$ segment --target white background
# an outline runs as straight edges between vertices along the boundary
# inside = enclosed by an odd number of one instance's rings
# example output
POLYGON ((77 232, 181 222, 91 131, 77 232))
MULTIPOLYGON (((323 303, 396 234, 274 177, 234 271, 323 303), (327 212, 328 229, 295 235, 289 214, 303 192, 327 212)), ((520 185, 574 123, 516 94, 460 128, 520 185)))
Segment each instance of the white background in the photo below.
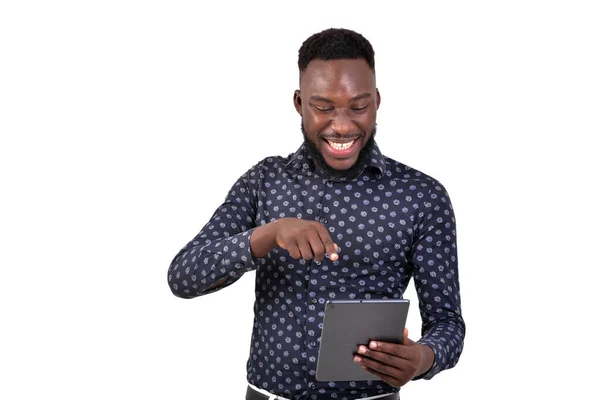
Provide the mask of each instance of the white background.
MULTIPOLYGON (((594 1, 426 1, 381 5, 365 1, 272 2, 122 1, 3 1, 0 6, 0 268, 0 399, 119 399, 244 398, 245 366, 250 343, 254 272, 217 294, 189 301, 172 296, 166 282, 169 261, 204 225, 237 177, 267 155, 287 155, 300 145, 299 119, 292 106, 292 95, 297 86, 297 51, 305 37, 328 27, 346 27, 363 33, 375 47, 378 85, 383 98, 378 117, 378 143, 385 154, 439 179, 449 191, 457 216, 461 288, 467 331, 464 354, 457 366, 427 381, 409 383, 402 391, 402 399, 598 398, 597 310, 599 217, 597 139, 600 134, 600 14, 594 1)), ((417 340, 421 328, 416 306, 408 322, 412 338, 417 340)), ((412 288, 406 296, 417 302, 412 288)))

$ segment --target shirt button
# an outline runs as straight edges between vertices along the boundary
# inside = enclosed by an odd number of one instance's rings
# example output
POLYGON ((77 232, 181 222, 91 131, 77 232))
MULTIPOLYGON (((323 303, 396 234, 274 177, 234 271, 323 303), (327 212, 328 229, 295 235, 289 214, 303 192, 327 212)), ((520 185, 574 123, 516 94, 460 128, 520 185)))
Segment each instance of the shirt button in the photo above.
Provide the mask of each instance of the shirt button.
POLYGON ((328 223, 328 220, 326 218, 322 218, 321 217, 320 222, 324 224, 328 223))
POLYGON ((316 384, 314 383, 310 383, 309 385, 310 389, 315 390, 316 388, 316 384))
POLYGON ((310 346, 314 348, 315 346, 316 348, 316 342, 313 341, 309 343, 310 346))
POLYGON ((314 304, 318 303, 318 301, 315 297, 314 299, 313 297, 312 302, 314 304))

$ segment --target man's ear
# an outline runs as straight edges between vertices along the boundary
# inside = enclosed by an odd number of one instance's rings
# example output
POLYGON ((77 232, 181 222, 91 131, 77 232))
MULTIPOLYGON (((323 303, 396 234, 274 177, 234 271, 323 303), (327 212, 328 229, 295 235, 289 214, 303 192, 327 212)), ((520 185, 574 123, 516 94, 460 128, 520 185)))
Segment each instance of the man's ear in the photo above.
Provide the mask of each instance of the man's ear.
POLYGON ((379 108, 381 100, 381 98, 379 90, 376 87, 376 103, 377 109, 379 108))
POLYGON ((302 116, 302 106, 301 101, 300 90, 295 90, 294 95, 293 102, 294 100, 294 106, 299 115, 302 116))

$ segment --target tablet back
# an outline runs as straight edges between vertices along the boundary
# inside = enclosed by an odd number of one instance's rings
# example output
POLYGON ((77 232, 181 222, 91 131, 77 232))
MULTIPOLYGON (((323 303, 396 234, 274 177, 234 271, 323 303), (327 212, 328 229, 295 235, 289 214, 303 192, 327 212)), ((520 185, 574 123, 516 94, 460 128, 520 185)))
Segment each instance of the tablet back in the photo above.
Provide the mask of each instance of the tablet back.
POLYGON ((401 300, 331 300, 326 303, 320 346, 317 364, 316 379, 320 381, 346 381, 379 380, 379 378, 363 370, 353 359, 359 344, 368 345, 370 340, 376 340, 401 344, 409 307, 409 300, 403 299, 401 300))

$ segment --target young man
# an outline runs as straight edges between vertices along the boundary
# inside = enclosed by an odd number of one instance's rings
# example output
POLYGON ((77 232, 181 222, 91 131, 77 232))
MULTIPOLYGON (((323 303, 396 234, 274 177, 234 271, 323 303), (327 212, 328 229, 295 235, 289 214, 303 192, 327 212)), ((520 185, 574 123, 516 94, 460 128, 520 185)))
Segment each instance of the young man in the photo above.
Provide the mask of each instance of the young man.
POLYGON ((355 399, 360 398, 397 399, 399 387, 414 379, 429 379, 441 371, 455 365, 462 351, 465 325, 461 315, 454 216, 450 200, 443 186, 433 178, 382 155, 375 141, 377 111, 381 100, 376 85, 373 48, 362 35, 346 29, 329 29, 308 37, 299 50, 300 89, 294 92, 294 105, 302 120, 303 144, 296 152, 285 157, 270 157, 261 161, 243 175, 233 186, 226 199, 200 233, 177 254, 169 268, 168 281, 174 295, 191 299, 232 285, 244 272, 256 270, 256 295, 253 335, 247 367, 249 387, 246 399, 265 399, 267 392, 288 399, 355 399), (328 299, 350 299, 401 298, 412 276, 415 282, 423 324, 421 339, 415 342, 406 337, 402 344, 371 342, 368 347, 360 346, 354 360, 380 380, 349 382, 319 382, 315 378, 324 307, 328 299))

